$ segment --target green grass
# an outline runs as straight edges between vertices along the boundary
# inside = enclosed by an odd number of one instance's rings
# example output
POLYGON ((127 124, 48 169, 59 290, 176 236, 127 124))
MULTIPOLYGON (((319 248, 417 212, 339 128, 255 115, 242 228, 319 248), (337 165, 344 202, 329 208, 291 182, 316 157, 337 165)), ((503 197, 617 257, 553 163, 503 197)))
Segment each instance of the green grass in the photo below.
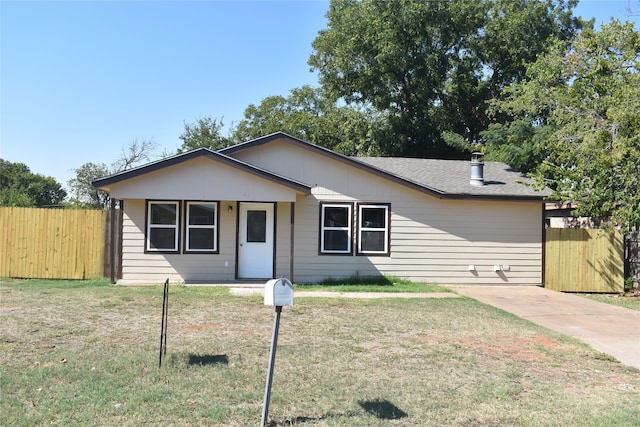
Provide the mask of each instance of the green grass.
POLYGON ((0 278, 0 284, 13 285, 23 289, 60 289, 83 288, 105 287, 110 285, 109 279, 105 278, 99 278, 87 280, 70 280, 48 279, 24 279, 0 278))
POLYGON ((421 293, 444 292, 451 292, 451 290, 435 284, 427 284, 414 282, 404 279, 394 277, 382 276, 375 276, 370 277, 366 276, 355 276, 345 279, 327 279, 318 284, 296 284, 293 289, 301 291, 326 291, 349 292, 398 292, 421 293))
POLYGON ((583 297, 587 298, 601 302, 626 308, 634 310, 640 311, 640 296, 632 297, 634 296, 625 296, 614 294, 577 294, 583 297))
MULTIPOLYGON (((585 344, 465 297, 450 299, 405 299, 299 298, 282 312, 269 418, 269 426, 593 426, 640 426, 640 371, 621 365, 585 344)), ((13 281, 0 284, 0 425, 119 426, 163 425, 184 426, 254 426, 259 424, 274 315, 273 307, 265 307, 261 297, 232 297, 225 288, 170 286, 167 351, 162 368, 157 368, 163 287, 117 287, 89 282, 57 281, 13 281)))

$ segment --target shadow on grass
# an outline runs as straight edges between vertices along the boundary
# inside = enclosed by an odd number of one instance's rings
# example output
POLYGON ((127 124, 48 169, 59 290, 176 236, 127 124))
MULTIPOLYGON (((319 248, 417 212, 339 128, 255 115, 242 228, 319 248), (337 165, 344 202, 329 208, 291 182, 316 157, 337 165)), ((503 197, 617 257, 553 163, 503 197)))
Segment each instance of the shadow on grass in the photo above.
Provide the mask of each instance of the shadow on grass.
POLYGON ((358 401, 359 405, 366 411, 375 416, 379 419, 390 420, 395 420, 407 417, 408 414, 396 406, 392 403, 386 400, 380 399, 369 401, 358 401))
POLYGON ((188 358, 188 365, 197 365, 201 366, 210 365, 215 365, 219 364, 228 365, 229 361, 227 355, 200 355, 190 354, 188 358))

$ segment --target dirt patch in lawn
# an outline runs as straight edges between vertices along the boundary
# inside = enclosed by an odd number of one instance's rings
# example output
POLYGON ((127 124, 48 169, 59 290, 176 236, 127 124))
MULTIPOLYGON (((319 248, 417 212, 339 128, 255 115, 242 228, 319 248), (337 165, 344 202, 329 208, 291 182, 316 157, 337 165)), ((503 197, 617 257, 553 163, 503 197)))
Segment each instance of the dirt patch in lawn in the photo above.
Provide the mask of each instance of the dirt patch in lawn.
POLYGON ((540 334, 529 337, 522 337, 511 335, 501 335, 499 334, 494 336, 490 342, 485 339, 475 339, 467 337, 462 338, 452 337, 418 336, 415 340, 435 344, 446 343, 454 347, 458 347, 490 357, 515 360, 523 362, 549 362, 550 354, 558 348, 559 342, 555 339, 540 334))

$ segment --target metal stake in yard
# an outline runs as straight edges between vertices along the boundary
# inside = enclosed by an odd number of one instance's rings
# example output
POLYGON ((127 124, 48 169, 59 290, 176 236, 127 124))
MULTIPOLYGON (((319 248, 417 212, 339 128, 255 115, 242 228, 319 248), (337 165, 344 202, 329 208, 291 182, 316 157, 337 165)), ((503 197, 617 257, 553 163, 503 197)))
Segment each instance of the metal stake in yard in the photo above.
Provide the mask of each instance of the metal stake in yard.
POLYGON ((264 402, 261 421, 261 426, 265 427, 268 415, 272 383, 276 352, 280 317, 282 310, 282 306, 275 306, 275 315, 270 352, 270 360, 269 358, 267 377, 264 398, 264 402))
POLYGON ((161 367, 163 354, 166 355, 166 335, 167 329, 168 307, 168 293, 169 279, 167 278, 164 284, 163 302, 162 311, 161 329, 160 340, 159 364, 159 368, 161 367))
POLYGON ((293 287, 290 281, 283 278, 270 280, 266 283, 265 288, 264 301, 265 305, 275 306, 275 314, 270 352, 270 357, 268 365, 267 379, 265 387, 264 402, 261 421, 261 426, 265 427, 267 422, 272 383, 276 352, 280 317, 282 310, 282 306, 293 306, 293 287))

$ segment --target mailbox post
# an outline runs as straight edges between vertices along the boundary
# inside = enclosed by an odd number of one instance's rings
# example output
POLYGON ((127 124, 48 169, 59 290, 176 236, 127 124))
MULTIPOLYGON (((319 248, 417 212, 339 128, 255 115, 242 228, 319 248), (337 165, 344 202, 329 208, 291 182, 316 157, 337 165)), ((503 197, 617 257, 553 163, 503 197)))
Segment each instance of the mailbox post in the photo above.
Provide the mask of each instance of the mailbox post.
POLYGON ((269 406, 275 359, 280 317, 283 306, 293 306, 293 287, 290 280, 283 278, 269 280, 265 285, 264 300, 265 305, 275 307, 275 315, 270 353, 264 399, 263 411, 262 412, 261 426, 265 427, 268 415, 269 406))

